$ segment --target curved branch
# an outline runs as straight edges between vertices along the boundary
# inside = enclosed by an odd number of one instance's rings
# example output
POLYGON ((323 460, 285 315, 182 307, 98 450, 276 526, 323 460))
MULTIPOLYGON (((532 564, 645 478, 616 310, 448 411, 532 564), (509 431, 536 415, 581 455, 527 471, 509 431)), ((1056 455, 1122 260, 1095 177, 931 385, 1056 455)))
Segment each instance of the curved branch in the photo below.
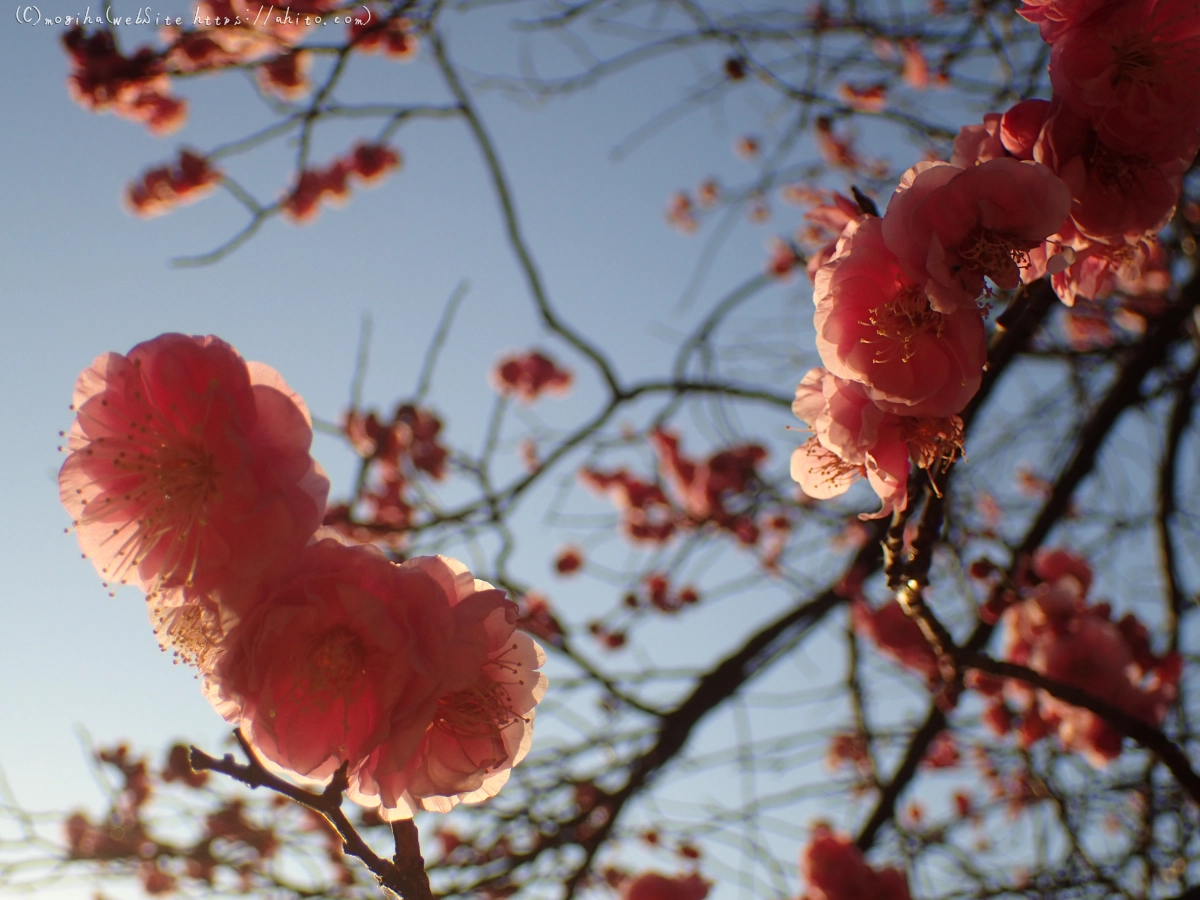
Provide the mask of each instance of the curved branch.
POLYGON ((267 770, 239 728, 233 734, 249 763, 243 765, 236 762, 230 753, 217 760, 194 746, 190 748, 189 760, 192 770, 220 772, 252 788, 264 787, 289 798, 324 817, 342 839, 344 852, 359 859, 375 876, 379 884, 407 900, 434 900, 417 840, 415 823, 393 823, 393 831, 396 841, 396 855, 393 861, 382 859, 369 847, 341 809, 343 794, 347 787, 347 764, 342 764, 322 793, 317 793, 297 787, 267 770))

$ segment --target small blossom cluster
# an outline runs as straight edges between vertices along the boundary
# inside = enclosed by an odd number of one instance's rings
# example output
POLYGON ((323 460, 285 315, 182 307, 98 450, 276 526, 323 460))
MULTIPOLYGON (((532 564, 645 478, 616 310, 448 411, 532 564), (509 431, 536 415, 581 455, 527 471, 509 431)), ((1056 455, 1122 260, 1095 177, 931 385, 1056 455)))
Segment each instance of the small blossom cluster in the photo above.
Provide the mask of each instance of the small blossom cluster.
POLYGON ((355 50, 365 54, 381 53, 384 57, 402 62, 410 61, 416 57, 419 47, 419 43, 414 33, 414 24, 404 17, 393 17, 387 19, 351 24, 350 33, 355 50))
POLYGON ((592 468, 581 469, 579 480, 598 493, 606 494, 622 513, 622 527, 627 537, 638 543, 663 544, 677 532, 711 526, 731 534, 744 546, 754 546, 759 540, 761 530, 752 511, 753 489, 758 482, 757 468, 766 460, 766 452, 760 445, 741 445, 718 451, 702 462, 688 458, 680 452, 678 436, 664 429, 656 429, 649 438, 658 458, 659 475, 670 489, 670 497, 659 483, 644 480, 623 469, 608 472, 592 468))
MULTIPOLYGON (((347 886, 355 883, 354 861, 344 853, 342 839, 322 816, 297 804, 280 810, 287 800, 277 794, 262 804, 251 804, 235 787, 211 783, 208 772, 191 770, 187 746, 172 744, 160 766, 120 745, 95 750, 95 760, 115 784, 105 812, 98 817, 82 811, 72 812, 62 823, 67 858, 74 861, 91 860, 133 873, 148 896, 190 895, 199 893, 249 896, 272 890, 277 884, 277 870, 284 852, 297 841, 323 852, 328 865, 320 867, 329 884, 347 886), (180 799, 200 810, 190 826, 180 827, 179 806, 180 799)), ((382 820, 365 809, 361 818, 362 824, 379 824, 382 820)))
POLYGON ((193 202, 211 192, 221 178, 221 173, 210 165, 209 160, 187 149, 181 151, 179 159, 175 165, 158 167, 145 172, 137 182, 129 185, 126 191, 125 200, 130 211, 141 217, 154 217, 170 211, 176 206, 193 202))
MULTIPOLYGON (((1001 614, 1005 658, 1064 684, 1079 688, 1111 706, 1154 727, 1161 725, 1177 692, 1180 670, 1179 654, 1155 655, 1151 649, 1146 628, 1131 613, 1114 622, 1109 603, 1086 601, 1093 575, 1087 561, 1067 551, 1055 550, 1038 554, 1017 599, 1001 614)), ((1025 747, 1053 733, 1065 749, 1080 753, 1095 767, 1103 767, 1121 753, 1121 734, 1099 716, 1087 710, 1075 707, 1017 680, 976 677, 971 686, 992 698, 983 719, 998 734, 1014 732, 1025 747)))
POLYGON ((865 897, 874 900, 911 900, 906 876, 900 869, 892 868, 874 869, 866 863, 861 852, 848 835, 834 832, 828 825, 820 824, 815 827, 809 845, 801 852, 800 869, 802 878, 808 885, 808 890, 801 900, 860 900, 865 897))
POLYGON ((262 90, 291 101, 308 92, 308 54, 297 47, 316 24, 345 23, 351 48, 362 53, 381 53, 390 60, 407 61, 415 58, 418 43, 411 20, 372 8, 367 15, 341 13, 339 0, 304 0, 264 15, 264 8, 247 0, 197 0, 190 29, 170 25, 160 30, 168 43, 162 51, 142 46, 130 57, 117 52, 111 32, 104 28, 88 34, 79 23, 64 35, 63 42, 74 66, 67 83, 73 99, 89 110, 108 111, 145 124, 156 135, 168 134, 184 123, 187 104, 170 95, 170 76, 235 67, 251 67, 262 90))
POLYGON ((349 154, 335 159, 325 167, 301 171, 295 186, 283 201, 281 210, 285 218, 296 224, 306 224, 316 219, 323 202, 341 206, 348 201, 352 184, 356 183, 365 187, 375 186, 389 173, 399 169, 402 161, 399 153, 393 148, 383 145, 359 143, 349 154))
MULTIPOLYGON (((345 767, 351 798, 392 821, 421 809, 446 811, 461 801, 479 801, 495 794, 531 745, 533 710, 545 690, 541 649, 516 629, 517 606, 454 559, 421 556, 396 565, 374 546, 347 544, 319 533, 330 482, 310 454, 311 418, 303 401, 270 366, 246 361, 219 338, 168 334, 135 346, 127 355, 105 353, 78 377, 73 407, 76 413, 59 479, 61 500, 71 513, 82 549, 106 580, 135 585, 147 593, 152 624, 163 647, 198 669, 206 696, 273 767, 319 783, 345 767)), ((390 447, 377 451, 390 459, 400 451, 390 447)))
POLYGON ((354 508, 345 503, 330 505, 326 511, 324 523, 350 541, 361 543, 384 541, 397 550, 407 541, 404 533, 414 522, 418 502, 412 495, 412 488, 417 479, 424 477, 441 480, 445 477, 449 450, 439 442, 443 423, 433 411, 406 402, 397 406, 390 420, 384 421, 373 410, 364 415, 356 410, 349 410, 344 416, 342 431, 363 460, 365 467, 365 487, 361 494, 361 503, 354 508))
POLYGON ((531 350, 524 354, 507 356, 500 360, 490 375, 495 391, 504 396, 516 396, 522 403, 531 404, 545 394, 562 395, 568 393, 574 380, 571 372, 562 368, 551 358, 539 350, 531 350))
POLYGON ((868 640, 885 656, 902 666, 922 676, 928 685, 936 685, 940 679, 938 658, 915 620, 907 615, 898 601, 892 598, 877 609, 872 609, 861 597, 855 599, 851 606, 851 620, 855 633, 868 640))
POLYGON ((620 884, 620 900, 704 900, 709 892, 710 884, 694 873, 680 876, 668 876, 655 872, 646 872, 634 877, 626 877, 620 884))
MULTIPOLYGON (((1200 147, 1200 96, 1193 90, 1200 52, 1192 0, 1028 0, 1020 13, 1038 24, 1051 49, 1052 100, 1027 100, 959 132, 950 161, 920 163, 904 174, 884 216, 859 215, 839 196, 815 211, 819 225, 842 227, 837 241, 812 256, 817 346, 825 368, 812 370, 798 388, 794 410, 815 434, 793 457, 793 475, 807 495, 821 499, 844 493, 855 479, 866 477, 882 501, 876 518, 906 507, 909 467, 937 468, 951 461, 961 447, 959 414, 978 390, 986 357, 985 329, 976 301, 991 285, 1008 291, 1047 275, 1066 305, 1128 286, 1138 293, 1154 293, 1140 278, 1155 257, 1154 235, 1170 220, 1180 195, 1182 177, 1200 147)), ((1072 319, 1075 332, 1096 323, 1072 319)))
POLYGON ((617 650, 625 646, 628 639, 629 622, 631 618, 646 612, 674 615, 701 602, 701 594, 694 585, 673 586, 667 574, 653 570, 642 578, 640 588, 626 592, 614 614, 604 620, 593 620, 588 623, 588 632, 607 650, 617 650))
POLYGON ((711 177, 703 180, 693 192, 682 190, 675 191, 669 196, 665 213, 665 218, 670 225, 682 234, 690 235, 697 231, 702 213, 716 206, 722 200, 722 190, 718 181, 711 177))
POLYGON ((186 103, 170 95, 170 81, 160 55, 149 48, 141 48, 132 56, 125 56, 117 50, 112 33, 106 29, 87 34, 81 25, 75 25, 63 35, 63 44, 71 59, 72 71, 68 78, 68 89, 73 100, 86 109, 97 112, 112 112, 124 118, 143 123, 154 134, 160 136, 168 134, 179 128, 186 117, 186 103))

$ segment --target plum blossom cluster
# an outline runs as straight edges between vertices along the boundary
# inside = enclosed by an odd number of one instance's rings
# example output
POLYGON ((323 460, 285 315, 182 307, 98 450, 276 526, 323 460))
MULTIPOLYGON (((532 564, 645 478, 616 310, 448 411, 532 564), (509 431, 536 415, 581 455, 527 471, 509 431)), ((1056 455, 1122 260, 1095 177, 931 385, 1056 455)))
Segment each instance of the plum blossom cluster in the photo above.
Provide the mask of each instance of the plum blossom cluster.
MULTIPOLYGON (((189 767, 187 746, 173 744, 159 765, 121 745, 95 750, 96 762, 115 782, 108 809, 99 816, 80 811, 73 812, 62 822, 68 860, 87 860, 134 874, 147 896, 208 893, 254 896, 278 890, 278 871, 299 846, 318 855, 314 861, 333 885, 354 885, 356 873, 337 833, 323 817, 297 804, 289 804, 278 794, 261 804, 189 767), (180 824, 179 801, 203 805, 193 822, 180 824)), ((369 810, 363 810, 362 824, 377 824, 381 821, 369 810)), ((339 890, 327 896, 344 896, 339 890)))
POLYGON ((604 620, 593 620, 588 623, 588 631, 605 649, 616 650, 626 645, 628 637, 629 620, 646 612, 671 615, 677 614, 701 602, 701 594, 694 585, 675 586, 671 584, 669 576, 663 572, 653 571, 642 577, 639 587, 624 594, 615 614, 604 620))
MULTIPOLYGON (((1182 662, 1177 652, 1159 656, 1152 651, 1146 627, 1131 613, 1113 622, 1111 606, 1107 602, 1088 603, 1087 596, 1092 580, 1092 571, 1085 559, 1061 549, 1039 553, 1019 594, 1001 616, 1005 658, 1062 683, 1082 690, 1153 727, 1161 726, 1178 690, 1182 662)), ((1122 734, 1093 712, 1075 707, 1017 680, 976 677, 971 686, 991 698, 983 719, 998 734, 1014 733, 1024 747, 1054 733, 1062 746, 1085 757, 1093 766, 1103 767, 1121 754, 1122 734)))
POLYGON ((129 210, 140 217, 154 217, 170 211, 178 205, 194 202, 212 191, 221 178, 221 173, 212 167, 208 159, 186 149, 181 151, 178 162, 174 165, 158 167, 145 172, 138 181, 127 186, 125 198, 129 210))
POLYGON ((76 413, 59 479, 61 499, 71 514, 82 550, 108 582, 128 583, 146 591, 152 624, 164 649, 197 668, 207 699, 276 768, 318 783, 345 769, 351 798, 392 821, 420 809, 446 811, 461 801, 480 801, 495 794, 530 747, 534 707, 545 690, 540 647, 516 629, 517 606, 450 557, 418 557, 397 565, 373 546, 346 543, 319 533, 330 482, 310 454, 311 420, 304 402, 272 368, 245 360, 219 338, 164 334, 125 353, 99 356, 77 381, 73 406, 76 413))
POLYGON ((657 481, 644 480, 625 469, 606 471, 589 467, 581 470, 579 479, 595 492, 607 495, 622 514, 622 528, 627 537, 637 543, 663 544, 678 532, 710 527, 730 533, 743 545, 752 546, 758 543, 762 531, 754 511, 753 491, 758 482, 758 468, 766 459, 766 450, 757 444, 739 445, 718 451, 702 461, 693 460, 682 453, 678 436, 660 427, 650 435, 650 442, 658 458, 658 474, 670 493, 657 481))
POLYGON ((111 31, 103 30, 88 34, 77 24, 63 36, 63 44, 71 59, 72 71, 68 78, 68 89, 72 98, 86 109, 97 112, 112 112, 124 118, 144 124, 155 135, 162 136, 179 129, 186 117, 186 102, 170 95, 170 80, 161 56, 150 48, 142 47, 133 56, 125 56, 117 49, 111 31))
POLYGON ((814 829, 812 838, 800 857, 801 876, 809 886, 801 900, 858 900, 870 897, 879 900, 911 900, 906 876, 901 870, 893 868, 874 869, 866 863, 861 852, 847 834, 835 833, 828 825, 820 824, 814 829))
MULTIPOLYGON (((262 93, 291 103, 309 94, 312 54, 301 45, 316 25, 345 27, 351 50, 367 53, 381 52, 388 58, 404 61, 414 57, 418 44, 412 22, 386 10, 358 5, 353 9, 335 0, 303 0, 278 10, 240 0, 197 0, 191 25, 160 28, 165 47, 141 46, 130 54, 118 49, 111 29, 89 30, 77 23, 61 39, 72 63, 67 89, 75 101, 90 111, 112 113, 143 124, 156 136, 168 135, 182 126, 187 117, 187 102, 172 94, 172 77, 235 68, 251 71, 262 93)), ((277 209, 291 222, 302 225, 315 219, 323 203, 347 203, 353 185, 373 186, 402 164, 397 150, 379 143, 361 143, 324 167, 301 170, 277 209)), ((126 206, 137 216, 156 216, 205 196, 221 178, 204 157, 184 150, 177 166, 152 169, 126 188, 126 206)))
POLYGON ((419 43, 410 20, 372 5, 365 13, 363 4, 352 7, 338 0, 301 0, 281 10, 242 0, 198 0, 188 27, 169 26, 160 30, 167 45, 160 50, 144 45, 128 56, 119 52, 109 29, 87 32, 80 23, 67 32, 62 41, 73 62, 67 85, 74 100, 89 110, 111 112, 146 125, 154 135, 168 134, 182 125, 187 115, 186 102, 171 96, 171 76, 233 68, 250 68, 261 90, 285 100, 295 100, 308 92, 309 54, 299 47, 314 26, 343 26, 351 49, 363 53, 379 53, 395 61, 408 61, 415 57, 419 43))
POLYGON ((562 368, 551 358, 539 350, 531 350, 524 354, 507 356, 500 360, 490 375, 495 391, 504 396, 516 396, 522 403, 531 404, 545 394, 564 395, 570 390, 573 380, 571 372, 562 368))
POLYGON ((936 685, 940 679, 938 658, 915 620, 907 615, 898 601, 892 598, 877 609, 872 609, 863 598, 857 597, 851 605, 851 620, 855 632, 872 643, 880 653, 903 667, 920 675, 929 686, 936 685))
POLYGON ((301 171, 297 182, 282 203, 283 216, 295 224, 307 224, 317 218, 322 202, 342 206, 349 200, 351 188, 354 184, 366 187, 376 186, 391 172, 401 168, 401 158, 397 150, 385 145, 358 143, 347 155, 333 159, 327 166, 301 171))
MULTIPOLYGON (((1182 661, 1178 653, 1154 654, 1146 627, 1130 612, 1114 622, 1110 603, 1087 601, 1093 572, 1085 559, 1066 550, 1040 550, 1014 592, 1002 591, 980 609, 980 617, 1003 627, 1003 657, 1062 684, 1081 689, 1123 713, 1159 728, 1178 692, 1182 661)), ((1065 749, 1079 753, 1099 769, 1121 754, 1122 734, 1100 716, 1059 699, 1020 680, 1000 678, 971 671, 965 684, 987 699, 982 720, 997 735, 1013 734, 1025 748, 1053 734, 1065 749)), ((881 654, 922 677, 932 689, 942 678, 938 657, 916 623, 894 598, 873 610, 861 596, 854 597, 850 614, 855 632, 872 643, 881 654)), ((840 746, 836 758, 860 759, 848 746, 840 746)), ((991 577, 990 565, 977 566, 979 576, 991 577)))
POLYGON ((836 195, 809 214, 815 225, 841 231, 812 257, 817 345, 825 368, 810 371, 797 390, 794 411, 815 434, 793 457, 792 472, 806 494, 820 500, 844 493, 854 481, 865 476, 882 501, 878 517, 906 508, 910 466, 936 470, 952 461, 962 445, 959 415, 979 388, 986 357, 985 327, 976 301, 994 287, 1009 291, 1048 275, 1058 296, 1069 306, 1079 297, 1094 299, 1121 287, 1152 294, 1140 276, 1154 267, 1156 233, 1168 223, 1179 200, 1183 176, 1200 146, 1200 97, 1188 86, 1195 83, 1200 42, 1191 0, 1029 0, 1021 10, 1050 44, 1051 100, 1027 100, 960 131, 949 162, 922 162, 905 173, 882 218, 857 212, 847 199, 836 195))
POLYGON ((881 500, 881 509, 868 517, 881 517, 906 507, 908 476, 913 463, 934 473, 954 460, 962 446, 962 424, 958 416, 979 389, 986 357, 986 331, 977 300, 989 289, 985 279, 1003 290, 1018 287, 1028 254, 1062 226, 1072 201, 1066 184, 1043 164, 999 157, 968 168, 945 163, 921 163, 906 172, 883 217, 863 213, 852 218, 845 198, 834 197, 817 221, 828 226, 845 222, 836 243, 821 250, 813 268, 817 347, 825 367, 808 372, 797 389, 793 411, 815 434, 792 458, 792 475, 807 495, 822 499, 843 493, 856 480, 865 476, 881 500))
POLYGON ((999 158, 1038 161, 1053 170, 1071 189, 1070 218, 1033 253, 1021 277, 1029 282, 1049 273, 1056 293, 1068 307, 1079 298, 1097 300, 1135 279, 1154 254, 1154 235, 1170 221, 1180 196, 1182 177, 1200 148, 1200 99, 1194 90, 1200 45, 1195 6, 1188 0, 1082 0, 1027 0, 1018 13, 1038 26, 1050 49, 1051 100, 1025 100, 1003 113, 987 115, 982 124, 964 127, 955 143, 954 164, 968 166, 999 158))
POLYGON ((412 493, 415 482, 422 477, 440 481, 445 477, 449 451, 441 442, 442 422, 433 411, 410 403, 400 403, 389 419, 383 419, 373 411, 364 414, 352 409, 345 414, 342 430, 363 461, 364 490, 360 494, 361 502, 353 507, 344 503, 331 505, 326 512, 323 523, 353 542, 385 541, 398 550, 406 541, 405 531, 414 523, 417 502, 412 493))

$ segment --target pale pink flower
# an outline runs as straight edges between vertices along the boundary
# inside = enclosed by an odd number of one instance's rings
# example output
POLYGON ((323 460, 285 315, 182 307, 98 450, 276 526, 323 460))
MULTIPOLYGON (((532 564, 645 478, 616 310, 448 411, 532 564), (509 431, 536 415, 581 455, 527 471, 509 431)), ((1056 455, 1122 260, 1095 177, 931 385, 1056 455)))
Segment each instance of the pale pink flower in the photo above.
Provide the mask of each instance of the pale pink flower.
POLYGON ((838 254, 816 274, 814 296, 817 349, 827 369, 840 378, 861 382, 868 397, 880 408, 899 415, 943 417, 959 413, 978 390, 986 357, 986 334, 981 314, 973 305, 963 305, 946 315, 932 309, 923 288, 904 274, 898 261, 884 245, 882 221, 876 217, 865 217, 847 226, 838 245, 838 254))
POLYGON ((911 900, 906 877, 902 871, 894 868, 874 869, 867 864, 861 852, 848 835, 835 833, 828 825, 820 824, 814 828, 811 841, 800 856, 800 873, 810 887, 804 900, 911 900))
POLYGON ((633 878, 628 879, 621 885, 620 900, 703 900, 709 893, 710 884, 694 873, 684 876, 669 877, 655 872, 647 872, 633 878))
POLYGON ((70 453, 59 474, 60 498, 74 519, 80 545, 106 580, 132 583, 151 593, 187 586, 201 593, 224 583, 261 577, 290 563, 320 524, 330 483, 308 453, 313 433, 306 406, 273 369, 258 363, 247 364, 234 349, 218 338, 165 334, 134 347, 127 356, 106 352, 81 374, 76 384, 73 408, 78 411, 67 441, 70 453))
POLYGON ((419 561, 396 565, 371 545, 347 546, 326 538, 308 546, 290 573, 240 590, 230 604, 241 618, 224 636, 205 683, 206 695, 225 719, 238 725, 261 755, 283 769, 314 780, 327 779, 343 762, 357 768, 385 739, 394 742, 402 732, 410 735, 409 753, 437 713, 439 696, 447 686, 456 684, 486 659, 487 643, 481 622, 490 612, 507 604, 499 590, 475 592, 452 606, 443 580, 432 576, 419 561))
POLYGON ((1071 191, 1052 171, 1038 163, 998 157, 964 170, 944 163, 912 169, 893 196, 883 220, 883 239, 911 280, 924 283, 933 308, 946 314, 974 301, 983 293, 985 276, 1002 289, 1016 289, 1027 253, 1060 228, 1070 211, 1071 191))
POLYGON ((1086 26, 1067 28, 1054 44, 1050 62, 1050 75, 1055 94, 1073 111, 1090 122, 1104 144, 1120 154, 1139 157, 1158 164, 1177 159, 1191 160, 1200 144, 1200 94, 1194 89, 1200 77, 1200 9, 1195 0, 1126 0, 1110 4, 1087 19, 1086 26))
POLYGON ((385 738, 350 774, 349 797, 363 805, 376 807, 387 821, 411 817, 416 810, 448 811, 460 802, 479 802, 496 794, 531 747, 534 708, 545 693, 547 678, 538 670, 546 659, 540 647, 525 633, 516 631, 517 607, 489 584, 475 579, 459 561, 442 557, 418 557, 403 564, 425 574, 438 585, 439 600, 455 619, 454 641, 430 715, 413 716, 400 707, 392 717, 385 738))
POLYGON ((903 417, 884 411, 869 400, 862 385, 839 378, 819 367, 808 372, 797 388, 792 410, 816 435, 793 453, 791 460, 791 476, 808 496, 822 500, 844 493, 859 477, 865 477, 882 502, 879 512, 861 515, 860 519, 880 518, 906 506, 910 461, 925 469, 938 468, 950 462, 961 449, 962 425, 958 418, 903 417))

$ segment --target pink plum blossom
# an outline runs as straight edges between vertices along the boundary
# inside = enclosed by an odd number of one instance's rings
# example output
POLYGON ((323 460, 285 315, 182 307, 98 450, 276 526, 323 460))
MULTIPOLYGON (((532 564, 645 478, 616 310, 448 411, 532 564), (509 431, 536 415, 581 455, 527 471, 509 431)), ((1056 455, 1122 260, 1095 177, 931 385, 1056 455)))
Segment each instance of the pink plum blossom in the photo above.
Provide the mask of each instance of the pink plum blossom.
POLYGON ((1060 228, 1070 211, 1071 191, 1053 172, 1039 163, 1003 157, 992 159, 964 170, 944 163, 911 168, 891 200, 883 220, 883 240, 909 278, 925 285, 933 309, 947 314, 973 302, 983 293, 985 276, 999 287, 1010 291, 1020 284, 1021 267, 1026 264, 1026 253, 1060 228))
POLYGON ((800 856, 800 871, 809 888, 803 900, 911 900, 906 877, 902 871, 894 868, 874 869, 867 864, 861 852, 848 835, 836 833, 827 825, 821 824, 814 828, 812 839, 800 856))
POLYGON ((1001 115, 993 113, 985 115, 983 123, 964 126, 954 141, 950 164, 960 168, 965 168, 1007 155, 1006 149, 1000 137, 1001 115))
POLYGON ((874 611, 863 600, 856 600, 851 607, 852 621, 855 632, 871 641, 881 653, 903 666, 918 673, 930 684, 935 684, 939 677, 938 658, 917 622, 906 614, 899 602, 893 599, 874 611))
POLYGON ((1035 158, 1056 172, 1069 188, 1072 198, 1070 211, 1072 222, 1079 233, 1088 238, 1113 243, 1156 233, 1169 221, 1179 197, 1182 175, 1188 164, 1178 158, 1156 163, 1139 154, 1129 154, 1104 142, 1088 120, 1055 100, 1034 150, 1035 158))
POLYGON ((815 285, 817 348, 827 369, 837 377, 862 383, 867 396, 880 408, 899 415, 943 417, 959 413, 978 390, 986 357, 986 335, 981 313, 972 305, 962 305, 947 314, 932 309, 923 288, 905 275, 899 263, 884 244, 882 221, 876 217, 866 217, 848 225, 840 240, 837 255, 817 273, 815 285))
POLYGON ((883 410, 870 401, 862 385, 842 379, 819 367, 808 372, 797 388, 792 410, 816 435, 792 453, 791 475, 807 495, 820 500, 843 494, 859 477, 865 477, 882 502, 879 512, 863 515, 859 518, 880 518, 906 506, 910 461, 925 469, 937 469, 953 459, 961 448, 962 426, 959 418, 903 417, 883 410))
POLYGON ((654 872, 647 872, 629 879, 621 885, 620 900, 703 900, 708 896, 710 885, 695 873, 684 876, 671 877, 654 872))
POLYGON ((415 715, 399 706, 389 720, 384 738, 350 774, 349 797, 363 805, 377 807, 385 820, 409 819, 417 809, 447 812, 460 802, 478 802, 495 795, 531 746, 534 708, 545 693, 547 678, 538 670, 546 659, 540 647, 526 634, 516 631, 517 607, 489 584, 476 579, 459 561, 443 557, 418 557, 403 564, 437 584, 438 603, 456 623, 452 648, 442 661, 446 666, 432 708, 415 715))
POLYGON ((206 695, 224 718, 237 724, 261 755, 283 769, 314 780, 326 779, 344 762, 356 768, 385 739, 395 741, 403 730, 411 735, 409 752, 437 713, 439 694, 485 660, 486 640, 480 623, 488 613, 507 604, 499 590, 475 594, 455 608, 448 602, 444 585, 414 560, 397 566, 371 545, 347 546, 328 538, 307 546, 290 573, 253 586, 241 586, 231 603, 240 619, 224 636, 205 682, 206 695))
POLYGON ((1103 144, 1121 155, 1140 157, 1151 163, 1164 163, 1176 159, 1191 160, 1200 144, 1200 94, 1194 89, 1200 78, 1200 9, 1195 0, 1126 0, 1108 5, 1088 18, 1086 25, 1067 28, 1054 43, 1049 72, 1056 97, 1092 125, 1103 144))
MULTIPOLYGON (((1153 726, 1160 726, 1176 693, 1178 658, 1174 653, 1160 658, 1151 652, 1144 627, 1131 616, 1113 623, 1108 603, 1087 604, 1086 595, 1092 580, 1091 568, 1081 557, 1063 550, 1041 551, 1033 561, 1033 574, 1041 580, 1024 590, 1022 600, 1003 613, 1004 657, 1057 681, 1083 690, 1118 709, 1153 726)), ((1121 735, 1101 717, 1012 678, 1004 683, 1004 695, 1020 712, 1024 723, 1022 736, 1027 744, 1055 732, 1063 748, 1081 753, 1094 767, 1103 767, 1121 753, 1121 735)))
POLYGON ((330 482, 308 453, 313 433, 306 405, 269 366, 244 361, 231 346, 217 338, 165 334, 134 347, 127 355, 104 353, 78 377, 74 399, 76 417, 67 439, 70 453, 59 474, 60 497, 73 518, 81 547, 107 581, 131 582, 150 593, 186 587, 202 592, 229 581, 255 579, 291 563, 320 523, 330 482))

